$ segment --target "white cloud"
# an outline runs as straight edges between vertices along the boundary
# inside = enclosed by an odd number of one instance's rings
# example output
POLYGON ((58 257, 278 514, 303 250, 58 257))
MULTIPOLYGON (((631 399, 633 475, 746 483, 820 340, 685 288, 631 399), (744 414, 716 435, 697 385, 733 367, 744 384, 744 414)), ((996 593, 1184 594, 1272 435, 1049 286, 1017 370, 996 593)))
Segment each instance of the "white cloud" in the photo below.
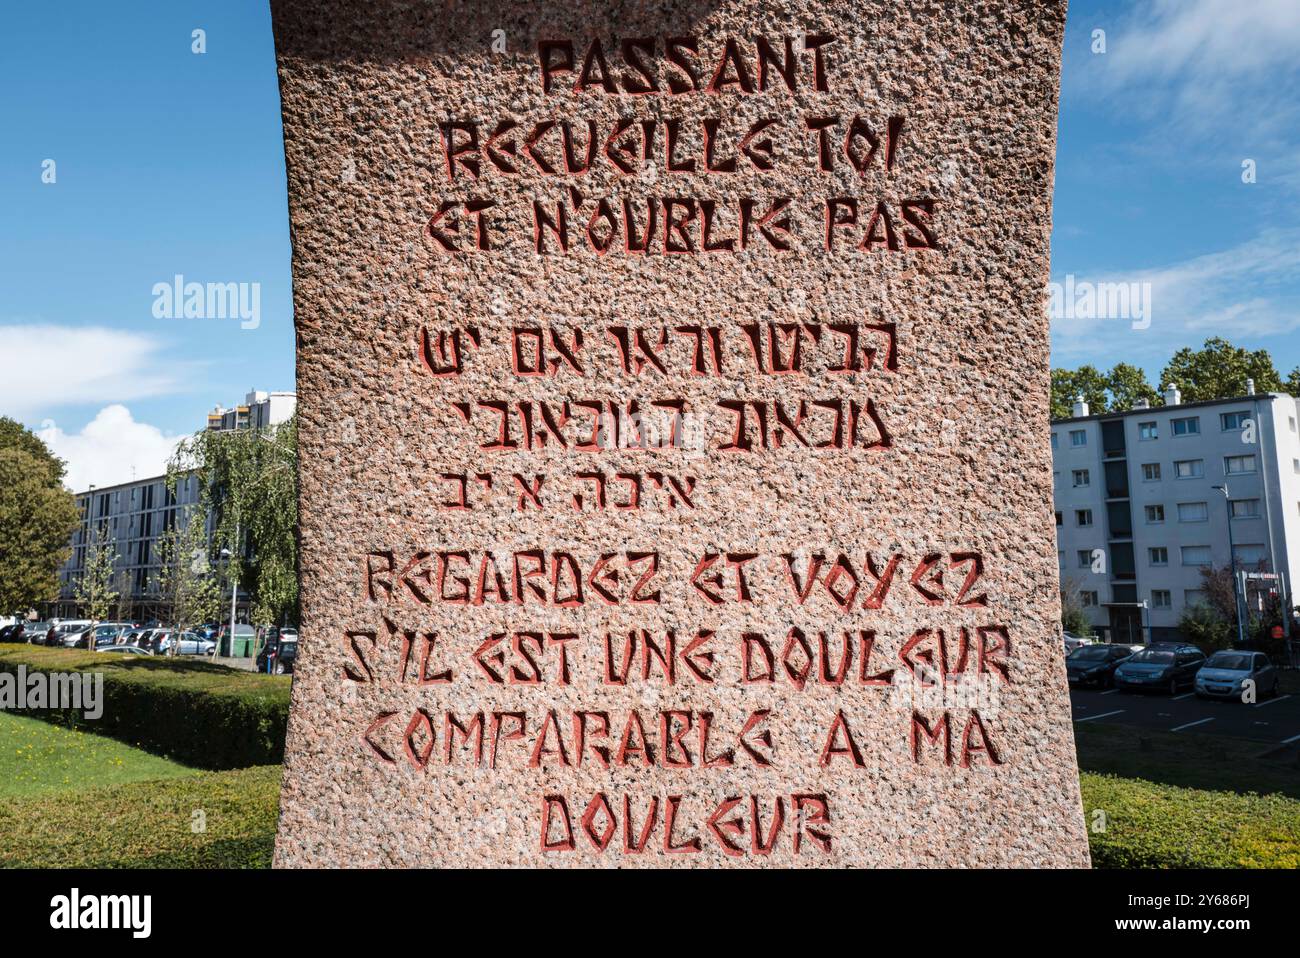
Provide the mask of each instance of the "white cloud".
POLYGON ((1199 159, 1216 167, 1253 157, 1270 176, 1283 175, 1294 154, 1300 111, 1294 92, 1300 69, 1300 1, 1286 0, 1147 0, 1113 23, 1085 22, 1084 39, 1094 26, 1106 28, 1107 51, 1100 55, 1077 51, 1066 60, 1070 66, 1069 85, 1102 101, 1108 111, 1135 119, 1134 139, 1163 150, 1175 145, 1182 167, 1190 162, 1184 143, 1194 138, 1199 159))
POLYGON ((0 411, 19 419, 42 415, 53 409, 69 405, 120 402, 161 395, 176 391, 176 363, 162 363, 160 343, 152 337, 127 331, 96 327, 63 326, 50 324, 0 325, 0 356, 4 357, 4 373, 0 377, 0 411))
POLYGON ((92 486, 102 487, 164 474, 169 457, 184 436, 167 435, 152 425, 135 421, 126 406, 115 404, 103 408, 80 433, 67 433, 51 420, 44 421, 37 433, 55 455, 67 461, 65 484, 78 493, 92 486))
MULTIPOLYGON (((1221 336, 1233 341, 1292 335, 1300 328, 1300 229, 1270 230, 1242 244, 1161 267, 1133 271, 1118 275, 1076 275, 1076 281, 1150 283, 1151 321, 1149 328, 1136 330, 1124 319, 1087 319, 1057 320, 1052 323, 1054 360, 1059 365, 1072 365, 1081 361, 1103 361, 1122 350, 1128 359, 1165 359, 1177 347, 1196 344, 1208 337, 1221 336)), ((1060 282, 1065 274, 1054 273, 1053 279, 1060 282)))
POLYGON ((1111 43, 1106 58, 1107 73, 1113 82, 1196 75, 1217 88, 1242 80, 1274 77, 1274 71, 1293 69, 1300 40, 1300 5, 1293 0, 1218 0, 1157 0, 1143 4, 1110 35, 1111 43))

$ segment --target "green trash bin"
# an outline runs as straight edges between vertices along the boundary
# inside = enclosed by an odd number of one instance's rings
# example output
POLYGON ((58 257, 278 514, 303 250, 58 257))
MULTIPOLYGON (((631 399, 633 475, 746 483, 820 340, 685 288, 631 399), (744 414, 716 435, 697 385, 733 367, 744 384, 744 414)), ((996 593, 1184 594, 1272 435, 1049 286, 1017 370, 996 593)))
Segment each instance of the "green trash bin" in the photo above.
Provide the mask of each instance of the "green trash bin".
POLYGON ((237 635, 234 637, 235 649, 234 657, 251 657, 253 654, 253 637, 249 635, 237 635))

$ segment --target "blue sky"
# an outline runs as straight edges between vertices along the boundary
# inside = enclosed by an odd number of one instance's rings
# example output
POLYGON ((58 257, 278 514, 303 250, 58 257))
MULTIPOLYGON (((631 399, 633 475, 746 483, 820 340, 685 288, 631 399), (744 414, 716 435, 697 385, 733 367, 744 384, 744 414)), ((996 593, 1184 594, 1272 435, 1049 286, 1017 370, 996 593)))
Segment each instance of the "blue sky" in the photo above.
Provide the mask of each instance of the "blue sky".
MULTIPOLYGON (((72 485, 120 481, 157 467, 177 437, 200 426, 207 408, 239 402, 248 390, 293 388, 290 264, 279 109, 268 8, 263 0, 140 0, 126 7, 98 2, 7 4, 0 16, 0 105, 6 126, 0 148, 0 411, 36 428, 71 465, 72 485), (235 319, 156 318, 153 286, 178 274, 188 281, 259 284, 260 323, 247 330, 235 319), (206 53, 192 53, 193 30, 205 30, 206 53), (45 160, 54 160, 54 183, 42 182, 45 160)), ((1149 283, 1152 303, 1149 325, 1113 319, 1061 319, 1052 326, 1055 364, 1138 362, 1154 381, 1172 351, 1214 335, 1273 352, 1284 374, 1300 361, 1300 12, 1297 0, 1138 0, 1114 3, 1073 0, 1066 35, 1055 202, 1053 280, 1149 283), (1254 161, 1255 183, 1241 182, 1245 160, 1254 161), (1105 53, 1094 52, 1094 30, 1105 30, 1105 53)))

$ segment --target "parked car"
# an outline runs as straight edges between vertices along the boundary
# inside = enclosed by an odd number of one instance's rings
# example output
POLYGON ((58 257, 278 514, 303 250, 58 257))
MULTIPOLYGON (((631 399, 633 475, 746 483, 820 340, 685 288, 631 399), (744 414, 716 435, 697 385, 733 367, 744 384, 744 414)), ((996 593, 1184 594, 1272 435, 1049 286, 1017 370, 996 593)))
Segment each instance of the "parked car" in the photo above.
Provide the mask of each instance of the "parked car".
POLYGON ((1063 632, 1064 646, 1067 655, 1079 648, 1093 644, 1093 639, 1090 638, 1080 637, 1068 632, 1063 632))
POLYGON ((31 644, 44 645, 46 636, 51 627, 49 623, 45 622, 28 622, 23 624, 23 640, 31 644))
POLYGON ((129 623, 113 623, 109 622, 98 624, 75 635, 75 640, 65 637, 65 644, 77 648, 89 648, 91 635, 96 648, 105 645, 117 644, 120 639, 131 627, 129 623))
POLYGON ((1274 696, 1278 691, 1279 675, 1269 658, 1263 653, 1240 650, 1217 651, 1206 661, 1203 667, 1196 675, 1194 687, 1197 697, 1241 698, 1246 681, 1253 681, 1256 697, 1274 696))
POLYGON ((293 673, 296 660, 298 644, 296 631, 288 630, 292 632, 292 638, 281 633, 277 638, 268 638, 256 658, 255 664, 258 671, 276 674, 289 674, 293 673))
POLYGON ((152 640, 153 634, 156 630, 152 628, 143 628, 133 630, 127 633, 123 640, 123 643, 149 651, 153 651, 152 640))
POLYGON ((52 627, 53 636, 47 636, 46 645, 69 647, 75 647, 77 640, 87 631, 93 627, 94 623, 88 620, 63 620, 52 627))
POLYGON ((151 654, 146 650, 133 645, 115 644, 106 645, 95 650, 102 653, 108 653, 145 656, 151 654))
POLYGON ((176 645, 176 655, 212 655, 216 647, 215 642, 205 639, 196 633, 188 631, 182 632, 175 630, 156 630, 152 637, 152 643, 155 653, 161 655, 171 654, 173 645, 176 645))
POLYGON ((1109 687, 1113 682, 1115 672, 1119 665, 1129 659, 1134 653, 1129 645, 1092 644, 1079 647, 1068 655, 1066 661, 1068 681, 1070 685, 1109 687))
POLYGON ((0 628, 0 642, 15 642, 22 641, 23 631, 23 623, 14 623, 0 628))
POLYGON ((1147 647, 1119 665, 1114 674, 1114 685, 1122 691, 1166 691, 1172 695, 1177 694, 1180 689, 1192 687, 1197 673, 1205 663, 1205 656, 1196 646, 1172 643, 1156 643, 1147 647))

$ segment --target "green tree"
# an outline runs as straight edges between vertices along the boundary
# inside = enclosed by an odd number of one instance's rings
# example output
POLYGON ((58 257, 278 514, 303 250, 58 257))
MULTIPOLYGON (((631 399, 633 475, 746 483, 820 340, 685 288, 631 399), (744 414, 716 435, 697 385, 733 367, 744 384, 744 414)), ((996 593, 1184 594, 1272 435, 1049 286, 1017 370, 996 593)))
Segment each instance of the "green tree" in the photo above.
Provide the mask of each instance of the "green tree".
POLYGON ((1082 638, 1087 638, 1093 636, 1093 629, 1080 597, 1080 582, 1072 578, 1062 580, 1060 586, 1061 619, 1063 631, 1082 638))
POLYGON ((1283 385, 1283 391, 1294 397, 1300 397, 1300 367, 1295 367, 1289 374, 1283 385))
POLYGON ((272 429, 200 432, 180 445, 169 466, 168 482, 173 488, 182 475, 192 474, 198 478, 202 508, 216 517, 212 551, 230 550, 230 574, 248 590, 253 602, 253 621, 274 624, 298 620, 297 465, 296 417, 272 429))
POLYGON ((1185 347, 1177 351, 1163 370, 1161 377, 1162 388, 1172 385, 1180 389, 1183 401, 1194 402, 1244 395, 1247 391, 1247 379, 1253 379, 1258 392, 1282 391, 1283 383, 1267 350, 1247 351, 1217 336, 1205 341, 1200 350, 1185 347))
POLYGON ((1159 401, 1159 394, 1149 383, 1143 370, 1136 366, 1126 363, 1118 363, 1111 370, 1106 378, 1111 410, 1127 410, 1135 408, 1141 399, 1155 405, 1159 401))
POLYGON ((10 418, 0 417, 0 614, 24 613, 37 603, 54 600, 58 593, 58 571, 69 555, 71 535, 80 519, 74 498, 62 485, 63 465, 38 437, 10 418))
POLYGON ((115 586, 115 568, 120 557, 116 548, 116 542, 107 538, 102 534, 95 534, 86 551, 82 572, 76 583, 75 596, 83 616, 97 622, 105 619, 118 602, 119 594, 115 586))
MULTIPOLYGON (((209 560, 209 547, 203 512, 192 506, 189 510, 178 509, 176 516, 158 540, 159 567, 154 578, 154 591, 162 608, 164 618, 171 622, 178 634, 217 617, 220 613, 222 592, 219 579, 209 560)), ((173 641, 168 654, 178 654, 179 641, 173 641)))
POLYGON ((1090 408, 1090 413, 1096 414, 1108 411, 1108 380, 1094 366, 1086 365, 1074 370, 1056 369, 1051 372, 1051 419, 1063 419, 1071 417, 1073 404, 1078 396, 1082 395, 1090 408))

